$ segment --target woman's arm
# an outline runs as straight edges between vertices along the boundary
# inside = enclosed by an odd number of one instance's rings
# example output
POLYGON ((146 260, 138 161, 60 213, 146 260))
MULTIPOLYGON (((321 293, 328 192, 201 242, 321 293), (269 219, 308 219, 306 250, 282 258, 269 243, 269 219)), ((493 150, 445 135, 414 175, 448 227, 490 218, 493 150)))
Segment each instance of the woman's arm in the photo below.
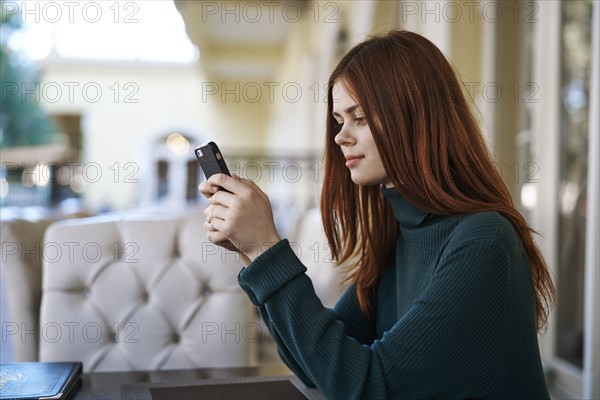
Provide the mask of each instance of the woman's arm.
POLYGON ((337 318, 345 325, 345 331, 347 335, 354 338, 362 344, 372 344, 376 337, 375 327, 373 322, 367 320, 360 309, 357 297, 356 289, 355 285, 351 285, 343 294, 333 308, 337 318))
POLYGON ((269 333, 274 340, 277 346, 277 350, 279 355, 282 360, 301 380, 304 384, 310 387, 315 387, 315 384, 309 379, 290 353, 285 344, 282 340, 278 332, 274 329, 269 315, 266 311, 264 305, 260 305, 256 299, 252 295, 251 289, 241 280, 239 280, 240 285, 249 295, 250 299, 258 308, 260 315, 269 331, 269 333))
MULTIPOLYGON (((333 309, 335 313, 336 318, 345 324, 346 334, 357 339, 362 343, 372 343, 375 338, 375 333, 372 324, 367 323, 359 308, 356 296, 356 291, 354 285, 346 290, 333 309)), ((313 388, 315 385, 308 377, 294 358, 283 341, 277 330, 273 329, 270 317, 264 305, 257 304, 260 314, 277 346, 277 350, 279 355, 283 361, 302 381, 306 385, 313 388)), ((240 283, 243 288, 251 293, 251 289, 245 286, 244 282, 240 280, 240 283)))
POLYGON ((457 396, 474 397, 488 395, 503 378, 502 373, 506 358, 506 327, 507 271, 508 259, 505 251, 497 241, 465 243, 447 250, 440 263, 440 268, 425 291, 406 314, 379 340, 375 340, 371 345, 363 344, 347 334, 345 325, 332 310, 324 308, 314 292, 310 280, 305 274, 305 268, 294 254, 285 239, 254 261, 251 267, 242 271, 239 278, 251 298, 262 307, 285 349, 310 381, 315 383, 328 398, 430 398, 453 394, 457 396))

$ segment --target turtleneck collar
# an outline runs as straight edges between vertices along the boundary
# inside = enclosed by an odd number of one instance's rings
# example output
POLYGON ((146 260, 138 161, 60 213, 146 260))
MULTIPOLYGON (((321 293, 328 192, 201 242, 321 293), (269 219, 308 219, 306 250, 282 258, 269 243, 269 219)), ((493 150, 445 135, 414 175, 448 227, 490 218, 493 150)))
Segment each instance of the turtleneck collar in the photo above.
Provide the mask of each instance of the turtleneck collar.
POLYGON ((410 204, 400 193, 396 188, 386 188, 382 186, 381 191, 390 203, 392 207, 396 220, 400 223, 401 227, 413 227, 422 223, 428 214, 428 213, 410 204))

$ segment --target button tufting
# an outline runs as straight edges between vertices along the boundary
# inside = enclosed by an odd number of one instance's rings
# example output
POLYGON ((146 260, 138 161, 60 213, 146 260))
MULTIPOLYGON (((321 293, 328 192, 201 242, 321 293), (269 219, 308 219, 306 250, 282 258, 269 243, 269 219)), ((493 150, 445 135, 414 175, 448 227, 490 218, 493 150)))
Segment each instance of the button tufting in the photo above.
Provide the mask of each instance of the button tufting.
POLYGON ((110 331, 110 339, 111 343, 118 343, 118 334, 115 329, 111 328, 110 331))
POLYGON ((211 295, 212 295, 213 291, 212 288, 207 285, 205 285, 202 289, 202 296, 207 297, 211 295))
MULTIPOLYGON (((91 371, 114 370, 130 364, 132 358, 136 359, 134 366, 154 369, 164 366, 178 369, 203 366, 204 358, 189 356, 195 354, 217 355, 223 364, 244 366, 248 363, 238 355, 254 353, 257 349, 256 340, 236 340, 236 322, 242 327, 255 323, 254 308, 247 299, 224 284, 235 281, 239 268, 222 260, 204 260, 200 257, 188 258, 181 255, 197 250, 197 238, 204 234, 203 227, 190 223, 184 218, 167 222, 163 216, 146 219, 130 218, 117 217, 114 221, 99 220, 81 229, 79 224, 60 226, 48 232, 48 243, 68 243, 79 240, 95 245, 84 254, 93 257, 100 243, 118 243, 119 250, 114 246, 113 257, 104 257, 100 264, 88 259, 78 268, 73 268, 67 257, 62 257, 58 263, 48 263, 47 286, 56 289, 57 296, 45 296, 39 321, 55 321, 60 319, 61 310, 72 308, 70 294, 80 299, 75 302, 76 312, 68 314, 67 326, 62 326, 63 340, 42 340, 38 349, 50 358, 67 358, 76 349, 78 358, 94 360, 88 366, 91 371), (92 275, 82 273, 81 268, 97 271, 92 275), (192 336, 199 340, 187 340, 188 328, 192 336), (117 289, 124 289, 127 293, 116 294, 117 289)), ((153 373, 140 372, 138 378, 144 380, 155 379, 153 373)), ((53 336, 54 330, 50 329, 48 335, 53 336)))

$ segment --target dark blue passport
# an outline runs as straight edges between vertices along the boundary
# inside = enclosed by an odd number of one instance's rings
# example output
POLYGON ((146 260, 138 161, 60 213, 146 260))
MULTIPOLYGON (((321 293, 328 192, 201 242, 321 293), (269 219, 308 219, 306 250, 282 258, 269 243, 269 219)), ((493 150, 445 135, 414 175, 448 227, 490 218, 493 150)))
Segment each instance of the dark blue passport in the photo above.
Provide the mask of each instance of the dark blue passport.
POLYGON ((25 362, 23 363, 4 363, 0 364, 0 399, 34 399, 45 398, 68 399, 75 391, 79 386, 81 382, 82 362, 25 362))

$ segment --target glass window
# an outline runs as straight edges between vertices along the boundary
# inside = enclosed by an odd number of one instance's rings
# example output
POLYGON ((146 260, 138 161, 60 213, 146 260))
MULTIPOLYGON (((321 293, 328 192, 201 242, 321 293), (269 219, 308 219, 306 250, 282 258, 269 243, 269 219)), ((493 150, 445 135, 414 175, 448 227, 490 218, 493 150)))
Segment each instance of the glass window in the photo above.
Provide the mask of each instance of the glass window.
POLYGON ((538 103, 539 88, 533 79, 533 60, 535 37, 534 23, 525 23, 523 27, 523 42, 521 46, 521 66, 520 81, 510 87, 512 88, 515 102, 521 102, 522 106, 518 115, 519 130, 516 139, 517 161, 508 167, 510 172, 507 176, 511 176, 519 186, 519 195, 516 200, 519 210, 525 218, 531 221, 533 209, 537 206, 538 200, 537 188, 539 183, 539 166, 532 160, 535 160, 533 141, 532 122, 533 107, 538 103))
POLYGON ((558 265, 557 287, 558 291, 557 316, 557 356, 581 368, 583 361, 585 240, 587 209, 588 131, 590 60, 591 54, 592 0, 561 2, 562 16, 560 37, 561 49, 560 152, 558 214, 558 233, 557 237, 558 265))

